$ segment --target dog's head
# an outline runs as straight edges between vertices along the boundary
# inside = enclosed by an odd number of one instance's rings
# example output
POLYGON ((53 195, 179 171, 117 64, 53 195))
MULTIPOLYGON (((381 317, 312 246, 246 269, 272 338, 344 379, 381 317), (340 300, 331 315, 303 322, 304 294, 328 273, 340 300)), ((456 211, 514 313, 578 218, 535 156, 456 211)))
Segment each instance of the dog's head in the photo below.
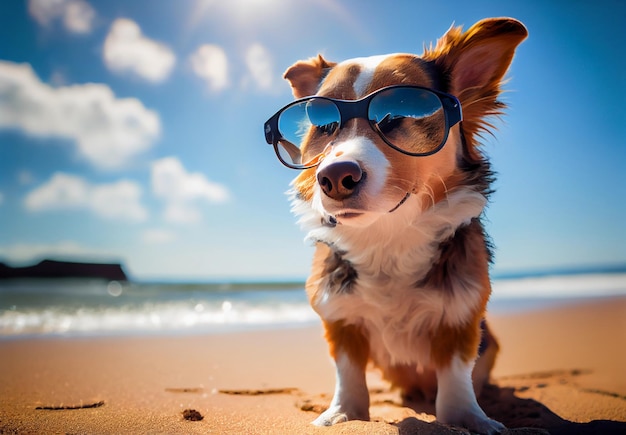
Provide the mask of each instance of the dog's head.
POLYGON ((266 139, 273 144, 281 161, 302 171, 293 183, 296 202, 308 208, 307 214, 315 213, 325 226, 367 227, 379 219, 406 207, 413 207, 412 214, 418 214, 440 202, 453 189, 466 186, 484 194, 488 189, 488 168, 482 172, 477 169, 484 160, 477 146, 476 135, 490 127, 489 116, 501 114, 504 105, 497 100, 504 75, 513 57, 516 46, 528 35, 525 27, 514 19, 488 19, 477 23, 465 32, 454 26, 433 46, 420 56, 409 54, 395 54, 347 60, 338 64, 326 61, 322 56, 295 63, 284 75, 291 85, 297 101, 279 111, 265 125, 266 139))

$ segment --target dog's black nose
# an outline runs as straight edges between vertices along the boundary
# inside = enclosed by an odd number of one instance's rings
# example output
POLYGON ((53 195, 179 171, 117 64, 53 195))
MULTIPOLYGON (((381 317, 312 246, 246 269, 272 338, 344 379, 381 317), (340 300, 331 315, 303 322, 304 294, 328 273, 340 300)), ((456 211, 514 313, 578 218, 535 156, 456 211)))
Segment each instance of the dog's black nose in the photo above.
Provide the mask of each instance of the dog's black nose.
POLYGON ((363 178, 363 172, 357 162, 348 160, 349 161, 340 161, 332 163, 320 170, 317 175, 318 182, 324 193, 329 197, 336 200, 342 200, 353 194, 359 183, 363 178))

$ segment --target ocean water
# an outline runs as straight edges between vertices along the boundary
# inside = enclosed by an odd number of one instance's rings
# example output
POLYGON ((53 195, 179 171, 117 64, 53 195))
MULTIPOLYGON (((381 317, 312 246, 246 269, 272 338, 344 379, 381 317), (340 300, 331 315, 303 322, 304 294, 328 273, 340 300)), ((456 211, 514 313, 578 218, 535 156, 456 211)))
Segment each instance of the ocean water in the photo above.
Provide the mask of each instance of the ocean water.
MULTIPOLYGON (((97 336, 225 333, 235 331, 313 325, 320 321, 309 305, 302 283, 243 283, 235 284, 219 283, 207 284, 139 283, 79 279, 45 280, 22 279, 0 281, 0 339, 57 336, 97 336)), ((530 310, 591 298, 626 295, 626 272, 618 272, 519 277, 494 280, 489 310, 492 314, 530 310)))

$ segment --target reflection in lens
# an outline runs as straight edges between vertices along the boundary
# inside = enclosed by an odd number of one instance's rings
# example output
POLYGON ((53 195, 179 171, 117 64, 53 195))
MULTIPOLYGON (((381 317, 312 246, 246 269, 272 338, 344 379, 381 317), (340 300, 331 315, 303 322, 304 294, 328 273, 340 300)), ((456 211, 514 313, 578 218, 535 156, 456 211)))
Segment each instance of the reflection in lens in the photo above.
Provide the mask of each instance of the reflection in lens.
POLYGON ((317 98, 309 100, 306 106, 307 115, 310 123, 318 128, 321 133, 328 134, 332 134, 338 128, 340 120, 340 115, 337 107, 332 101, 317 98))
POLYGON ((302 140, 307 133, 311 125, 306 112, 306 102, 301 102, 293 105, 284 110, 279 117, 278 122, 279 133, 287 140, 298 147, 302 140))
POLYGON ((283 110, 278 119, 278 126, 279 132, 283 139, 278 142, 277 149, 280 158, 285 162, 297 165, 308 165, 310 160, 314 160, 320 151, 311 156, 303 156, 304 150, 307 145, 313 138, 311 134, 314 126, 313 133, 327 135, 333 134, 339 126, 340 116, 338 109, 332 101, 326 99, 313 97, 309 99, 295 103, 283 110))
POLYGON ((278 128, 280 133, 283 138, 278 143, 277 149, 279 156, 284 162, 299 165, 301 161, 300 145, 308 132, 311 126, 306 113, 306 102, 300 102, 292 105, 283 110, 278 119, 278 128))
POLYGON ((379 93, 371 100, 368 110, 368 118, 375 124, 376 129, 383 138, 394 146, 411 153, 429 153, 441 145, 445 136, 445 118, 441 101, 437 95, 427 90, 411 88, 395 88, 379 93))
POLYGON ((393 118, 402 117, 408 117, 416 119, 428 118, 443 107, 437 95, 426 90, 407 88, 399 88, 382 92, 375 96, 370 103, 369 110, 369 118, 374 121, 377 122, 389 115, 393 118))
POLYGON ((285 140, 280 140, 277 145, 277 150, 279 154, 280 159, 285 162, 297 165, 301 164, 302 157, 301 153, 300 148, 289 142, 285 140))

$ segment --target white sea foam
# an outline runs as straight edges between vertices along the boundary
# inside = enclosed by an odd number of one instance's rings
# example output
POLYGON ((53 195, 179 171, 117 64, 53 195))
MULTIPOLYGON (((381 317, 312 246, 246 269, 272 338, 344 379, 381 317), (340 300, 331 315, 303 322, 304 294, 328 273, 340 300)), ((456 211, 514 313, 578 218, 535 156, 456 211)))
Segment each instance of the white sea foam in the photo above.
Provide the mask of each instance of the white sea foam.
POLYGON ((142 307, 131 307, 127 306, 102 308, 88 307, 71 310, 58 306, 41 309, 13 310, 0 311, 0 337, 23 335, 111 335, 134 333, 140 334, 190 332, 216 332, 270 326, 281 326, 315 322, 317 317, 307 304, 286 304, 271 306, 251 306, 244 303, 233 303, 226 300, 219 307, 200 303, 173 302, 153 304, 147 304, 142 307))
POLYGON ((497 280, 493 282, 492 299, 517 298, 565 298, 600 297, 626 295, 626 273, 607 273, 605 274, 564 275, 497 280))
MULTIPOLYGON (((312 324, 320 321, 309 305, 302 285, 283 286, 266 284, 224 287, 217 285, 145 284, 43 281, 34 284, 18 282, 0 285, 0 338, 32 336, 79 336, 141 334, 211 333, 312 324)), ((626 295, 626 273, 608 273, 603 274, 567 275, 494 280, 490 313, 533 309, 578 298, 626 295)))

